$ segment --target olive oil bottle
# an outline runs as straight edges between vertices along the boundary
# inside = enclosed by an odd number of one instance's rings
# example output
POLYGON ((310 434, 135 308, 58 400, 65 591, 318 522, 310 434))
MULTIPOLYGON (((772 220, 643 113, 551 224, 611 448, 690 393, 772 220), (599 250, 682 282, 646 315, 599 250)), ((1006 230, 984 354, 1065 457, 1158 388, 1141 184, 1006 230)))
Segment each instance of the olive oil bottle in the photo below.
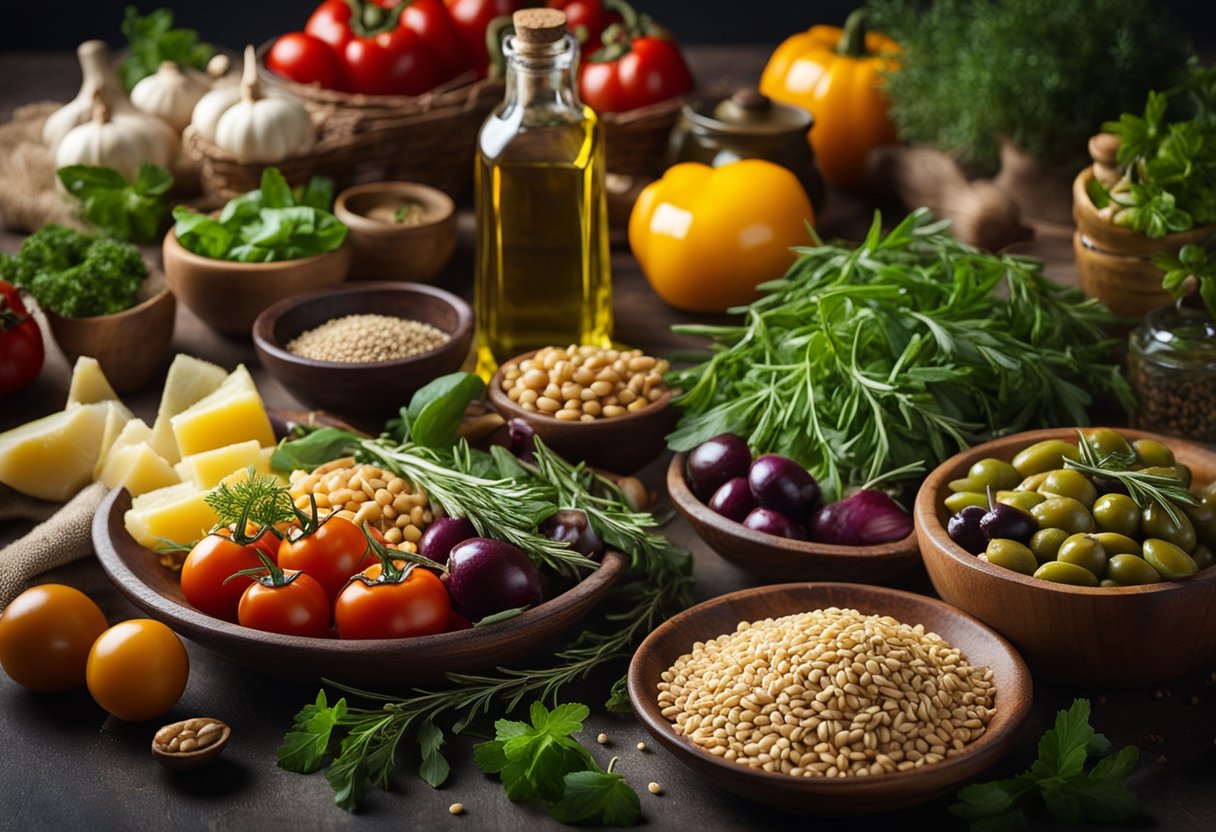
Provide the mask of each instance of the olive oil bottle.
POLYGON ((612 332, 611 282, 604 176, 603 130, 594 112, 580 103, 575 84, 578 56, 577 41, 566 32, 565 14, 553 9, 529 9, 514 14, 515 32, 503 45, 507 63, 505 100, 486 120, 479 135, 476 174, 477 235, 475 301, 477 320, 478 372, 487 379, 504 359, 547 345, 587 344, 609 346, 612 332))

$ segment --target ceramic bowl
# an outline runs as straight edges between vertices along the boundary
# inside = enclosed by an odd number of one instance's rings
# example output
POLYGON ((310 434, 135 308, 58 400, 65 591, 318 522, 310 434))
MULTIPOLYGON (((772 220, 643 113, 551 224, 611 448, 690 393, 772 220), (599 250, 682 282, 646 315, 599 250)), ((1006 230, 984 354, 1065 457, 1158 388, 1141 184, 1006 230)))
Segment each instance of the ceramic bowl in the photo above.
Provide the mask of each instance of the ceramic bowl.
POLYGON ((43 310, 56 341, 70 363, 83 354, 96 358, 115 392, 128 393, 144 387, 163 370, 175 326, 176 301, 163 272, 153 269, 140 290, 139 301, 136 306, 115 314, 81 318, 64 317, 48 310, 43 310))
POLYGON ((254 321, 262 311, 276 302, 302 293, 340 284, 347 278, 353 252, 348 241, 334 251, 312 257, 267 263, 244 263, 204 257, 182 248, 172 228, 165 236, 162 248, 164 268, 174 295, 207 325, 218 332, 248 338, 254 321))
POLYGON ((203 614, 190 606, 180 591, 179 574, 161 566, 156 553, 139 545, 127 532, 122 520, 132 501, 126 489, 115 489, 105 498, 93 520, 93 540, 100 563, 121 594, 150 617, 163 622, 179 634, 240 665, 271 676, 309 681, 325 678, 377 690, 398 689, 443 681, 445 673, 483 670, 530 655, 551 644, 591 610, 629 566, 627 558, 619 553, 607 553, 598 569, 569 590, 511 619, 483 627, 434 635, 400 639, 347 640, 288 636, 247 628, 203 614))
POLYGON ((939 601, 911 593, 885 588, 833 583, 797 583, 754 588, 717 597, 674 616, 649 635, 636 651, 628 670, 628 688, 633 710, 646 729, 660 744, 714 786, 768 805, 793 812, 835 815, 887 811, 919 804, 952 791, 999 760, 1010 748, 1029 713, 1033 688, 1027 667, 1008 642, 976 619, 939 601), (694 645, 734 631, 740 621, 755 621, 834 606, 893 617, 904 624, 925 626, 959 649, 971 666, 988 666, 993 670, 996 689, 995 712, 983 735, 959 754, 938 763, 902 772, 863 777, 804 777, 755 769, 717 757, 676 733, 656 702, 660 676, 694 645))
MULTIPOLYGON (((503 372, 501 366, 488 384, 487 395, 491 405, 507 420, 517 418, 525 420, 546 444, 566 459, 621 474, 628 474, 640 469, 664 451, 666 435, 674 429, 679 415, 671 404, 672 393, 668 392, 655 401, 635 412, 612 418, 602 418, 591 421, 563 421, 549 415, 525 410, 509 398, 502 388, 503 372)), ((518 363, 534 355, 534 350, 517 356, 509 361, 518 363)))
POLYGON ((700 537, 719 555, 743 569, 770 580, 831 580, 878 584, 889 582, 918 565, 919 555, 915 532, 897 541, 867 546, 846 546, 795 540, 752 530, 715 512, 697 498, 689 486, 686 477, 686 453, 679 453, 672 459, 667 472, 667 487, 671 501, 700 537))
POLYGON ((308 405, 342 415, 395 416, 401 406, 406 405, 413 393, 432 379, 459 370, 466 359, 473 333, 473 312, 467 303, 449 292, 419 284, 370 281, 288 297, 265 310, 257 319, 253 328, 254 345, 262 365, 298 399, 308 405), (429 352, 407 358, 358 364, 321 361, 292 354, 285 346, 302 333, 332 319, 348 315, 373 313, 407 318, 430 324, 450 335, 450 341, 429 352))
POLYGON ((348 238, 353 250, 351 277, 357 280, 399 280, 426 282, 434 278, 450 260, 455 248, 457 237, 455 206, 451 198, 441 191, 425 185, 407 182, 378 182, 359 185, 346 189, 337 196, 334 208, 335 216, 349 228, 348 238), (419 221, 409 223, 396 219, 396 211, 417 205, 419 221))
MULTIPOLYGON (((1122 687, 1155 683, 1170 679, 1216 655, 1216 567, 1182 580, 1122 588, 1090 588, 1051 583, 984 562, 952 542, 944 526, 950 514, 943 503, 951 480, 963 477, 973 463, 988 456, 1009 461, 1024 447, 1049 438, 1076 441, 1076 429, 1051 429, 1014 434, 975 447, 946 460, 926 478, 915 501, 914 518, 924 564, 940 598, 975 616, 1011 640, 1039 675, 1061 682, 1090 687, 1122 687)), ((1216 452, 1193 443, 1141 431, 1119 428, 1124 437, 1153 439, 1171 447, 1179 461, 1191 467, 1196 485, 1216 480, 1216 452)))

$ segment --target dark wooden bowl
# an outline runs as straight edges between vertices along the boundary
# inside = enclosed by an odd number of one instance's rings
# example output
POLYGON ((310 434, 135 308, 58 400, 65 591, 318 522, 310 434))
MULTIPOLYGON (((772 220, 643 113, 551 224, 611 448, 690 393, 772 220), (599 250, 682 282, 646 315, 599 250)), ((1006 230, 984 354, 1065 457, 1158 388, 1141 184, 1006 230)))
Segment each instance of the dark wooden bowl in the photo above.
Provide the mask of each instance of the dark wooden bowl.
POLYGON ((436 377, 459 370, 467 356, 473 333, 473 314, 468 304, 449 292, 426 285, 401 282, 365 282, 294 296, 275 303, 258 316, 253 328, 254 345, 262 365, 285 386, 290 393, 305 404, 342 415, 395 416, 418 389, 436 377), (429 324, 449 334, 451 340, 435 350, 409 358, 358 364, 321 361, 294 355, 286 350, 286 344, 302 333, 332 319, 354 314, 380 314, 408 318, 429 324))
MULTIPOLYGON (((512 401, 502 388, 502 371, 501 366, 488 384, 488 397, 491 405, 506 419, 519 418, 529 423, 543 442, 569 461, 584 461, 591 466, 618 473, 630 474, 647 464, 665 450, 665 438, 675 427, 679 414, 671 404, 672 393, 668 392, 654 402, 635 412, 608 419, 598 419, 588 422, 559 420, 551 416, 527 411, 512 401)), ((533 350, 509 360, 517 363, 535 355, 533 350)))
POLYGON ((693 494, 687 483, 685 469, 687 454, 681 453, 674 456, 667 471, 667 486, 671 501, 700 537, 719 555, 743 569, 772 580, 829 580, 879 584, 891 581, 918 564, 919 556, 915 532, 897 541, 869 546, 847 546, 793 540, 752 530, 713 511, 693 494))
POLYGON ((1033 688, 1026 665, 1007 641, 975 619, 939 601, 899 590, 840 583, 803 583, 759 587, 720 596, 682 612, 658 627, 637 649, 628 670, 628 690, 635 714, 653 737, 679 759, 712 784, 752 800, 789 811, 831 815, 856 814, 893 810, 925 802, 952 790, 996 762, 1009 750, 1030 710, 1033 688), (696 643, 733 632, 740 621, 755 621, 833 606, 855 609, 864 614, 889 615, 908 625, 922 624, 960 650, 971 666, 991 666, 997 689, 995 713, 984 735, 957 756, 910 771, 866 777, 826 778, 794 776, 754 769, 713 755, 677 734, 656 703, 660 676, 696 643))
POLYGON ((378 689, 397 689, 442 681, 445 673, 481 670, 513 661, 540 651, 583 618, 626 570, 629 561, 615 551, 606 554, 600 567, 570 590, 514 618, 481 628, 403 639, 349 640, 295 637, 255 630, 205 615, 191 607, 181 593, 178 574, 161 566, 155 553, 137 544, 124 528, 123 519, 132 502, 126 489, 115 489, 104 499, 93 521, 93 542, 101 565, 121 593, 144 612, 171 627, 177 633, 238 664, 272 676, 311 681, 323 678, 378 689))
MULTIPOLYGON (((1165 681, 1216 656, 1216 567, 1186 579, 1136 587, 1110 588, 1074 587, 1036 579, 982 561, 955 544, 944 529, 950 513, 944 506, 949 481, 962 477, 974 462, 989 456, 1009 461, 1021 448, 1046 439, 1076 440, 1075 429, 1052 429, 1020 433, 982 444, 946 460, 928 476, 917 495, 913 514, 924 563, 937 593, 948 602, 968 612, 1009 638, 1039 675, 1065 683, 1097 688, 1134 686, 1165 681)), ((1151 438, 1172 448, 1178 460, 1191 467, 1196 485, 1216 480, 1216 453, 1196 444, 1141 431, 1118 428, 1127 439, 1151 438)))
POLYGON ((441 191, 419 183, 389 181, 361 184, 342 191, 335 200, 334 215, 349 228, 348 238, 353 248, 354 257, 351 269, 351 280, 382 280, 391 279, 424 282, 432 280, 453 256, 457 240, 457 220, 453 200, 441 191), (421 204, 424 213, 421 223, 409 225, 392 221, 392 212, 406 202, 421 204), (386 212, 389 216, 388 220, 379 217, 386 212))

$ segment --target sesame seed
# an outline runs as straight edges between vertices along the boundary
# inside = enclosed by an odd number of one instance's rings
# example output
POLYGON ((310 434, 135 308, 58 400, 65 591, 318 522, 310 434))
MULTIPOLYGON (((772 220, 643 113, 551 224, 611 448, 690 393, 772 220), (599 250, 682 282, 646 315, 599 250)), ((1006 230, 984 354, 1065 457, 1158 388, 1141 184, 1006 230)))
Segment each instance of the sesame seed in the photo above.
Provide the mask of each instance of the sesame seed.
POLYGON ((367 314, 335 318, 302 333, 286 345, 288 351, 301 357, 336 363, 369 363, 402 359, 431 351, 447 343, 451 339, 448 334, 429 324, 409 319, 387 315, 367 314))

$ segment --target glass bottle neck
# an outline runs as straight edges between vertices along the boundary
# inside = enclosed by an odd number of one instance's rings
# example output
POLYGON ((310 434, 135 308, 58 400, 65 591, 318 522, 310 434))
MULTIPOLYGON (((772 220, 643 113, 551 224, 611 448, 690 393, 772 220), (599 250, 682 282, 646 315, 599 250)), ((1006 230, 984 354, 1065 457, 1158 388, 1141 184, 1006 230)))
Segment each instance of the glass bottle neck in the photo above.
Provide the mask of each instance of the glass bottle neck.
POLYGON ((572 36, 568 36, 552 44, 525 44, 512 37, 504 42, 504 54, 507 60, 505 77, 506 85, 504 101, 506 109, 521 107, 525 109, 567 110, 582 112, 575 81, 578 58, 578 43, 572 36))

